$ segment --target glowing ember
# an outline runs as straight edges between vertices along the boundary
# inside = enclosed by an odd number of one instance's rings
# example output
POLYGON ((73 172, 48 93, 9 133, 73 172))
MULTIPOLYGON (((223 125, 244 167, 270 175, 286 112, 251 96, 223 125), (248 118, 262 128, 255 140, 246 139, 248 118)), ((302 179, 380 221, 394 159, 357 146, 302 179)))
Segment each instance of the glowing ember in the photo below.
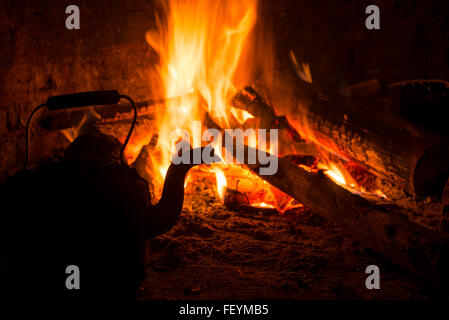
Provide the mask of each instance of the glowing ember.
POLYGON ((262 203, 253 203, 252 205, 253 207, 268 208, 273 208, 274 210, 275 206, 268 204, 264 202, 260 202, 262 203))

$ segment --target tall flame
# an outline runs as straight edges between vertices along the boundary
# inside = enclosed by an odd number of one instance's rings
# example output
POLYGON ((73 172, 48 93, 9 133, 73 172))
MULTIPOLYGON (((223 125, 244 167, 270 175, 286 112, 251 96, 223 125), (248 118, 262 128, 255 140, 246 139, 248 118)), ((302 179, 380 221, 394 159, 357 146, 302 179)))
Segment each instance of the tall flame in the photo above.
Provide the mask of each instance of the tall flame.
MULTIPOLYGON (((236 90, 232 83, 232 79, 240 58, 245 40, 255 24, 257 9, 257 0, 234 1, 230 0, 217 1, 203 0, 172 0, 166 3, 167 15, 164 20, 157 19, 157 30, 149 31, 146 36, 147 43, 159 54, 161 62, 159 70, 165 89, 164 96, 168 98, 180 97, 167 103, 165 113, 161 114, 157 120, 159 132, 158 148, 160 155, 156 166, 160 168, 160 173, 164 176, 170 162, 170 155, 179 136, 173 134, 178 129, 183 129, 192 134, 192 121, 201 120, 203 115, 206 110, 214 121, 224 128, 229 127, 228 119, 230 98, 235 94, 236 90)), ((193 142, 193 147, 199 147, 198 143, 193 142)))
MULTIPOLYGON (((249 37, 257 18, 257 0, 168 0, 164 2, 165 16, 156 19, 157 28, 146 33, 146 39, 149 44, 158 54, 160 58, 158 69, 164 88, 162 94, 167 99, 163 110, 157 113, 158 144, 151 157, 153 167, 159 170, 161 179, 156 179, 155 183, 160 183, 165 176, 176 144, 180 138, 186 138, 180 130, 182 130, 195 138, 188 141, 194 147, 200 147, 202 143, 197 137, 202 135, 195 123, 204 119, 206 112, 214 122, 222 128, 230 128, 236 121, 241 124, 255 117, 246 111, 231 107, 230 99, 237 93, 233 81, 242 80, 242 74, 248 75, 252 66, 247 66, 246 55, 252 48, 248 44, 249 37), (245 69, 243 73, 235 74, 237 68, 243 65, 245 69)), ((262 208, 275 207, 282 212, 293 206, 299 205, 286 195, 258 178, 248 176, 248 187, 240 186, 237 191, 257 200, 249 203, 262 208)), ((319 165, 331 179, 343 185, 351 186, 355 183, 344 167, 331 160, 330 154, 337 149, 330 145, 319 149, 323 152, 319 165)), ((217 182, 218 196, 224 201, 227 185, 231 190, 233 183, 244 175, 240 172, 237 179, 224 174, 222 167, 212 166, 217 182)), ((292 50, 289 57, 300 78, 312 83, 312 75, 308 64, 299 64, 292 50)), ((321 146, 319 139, 308 126, 307 118, 295 127, 303 138, 321 146)), ((215 154, 221 157, 221 146, 215 146, 215 154)), ((249 146, 257 148, 255 140, 248 139, 249 146)), ((270 153, 277 153, 270 141, 269 149, 270 153)), ((254 60, 258 60, 254 50, 251 56, 254 60)))
POLYGON ((213 167, 213 171, 214 171, 216 177, 217 187, 217 192, 221 201, 224 202, 225 192, 226 194, 227 181, 224 173, 223 170, 217 167, 213 167))

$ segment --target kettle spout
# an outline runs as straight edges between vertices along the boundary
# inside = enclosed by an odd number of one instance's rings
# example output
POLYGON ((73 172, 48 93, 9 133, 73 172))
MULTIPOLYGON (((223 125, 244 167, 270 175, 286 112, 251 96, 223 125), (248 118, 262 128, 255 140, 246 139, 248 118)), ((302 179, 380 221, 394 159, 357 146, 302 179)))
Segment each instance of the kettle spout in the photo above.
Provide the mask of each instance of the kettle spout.
POLYGON ((208 153, 211 161, 200 160, 202 162, 194 164, 190 162, 189 164, 183 163, 175 164, 172 162, 169 167, 166 175, 161 198, 159 202, 154 206, 152 206, 146 215, 144 224, 147 238, 153 237, 164 233, 170 230, 177 222, 180 216, 182 209, 184 197, 184 184, 186 175, 191 168, 199 164, 209 164, 222 161, 221 159, 213 153, 213 148, 209 147, 201 147, 203 148, 190 149, 190 159, 193 159, 193 155, 195 152, 208 153))

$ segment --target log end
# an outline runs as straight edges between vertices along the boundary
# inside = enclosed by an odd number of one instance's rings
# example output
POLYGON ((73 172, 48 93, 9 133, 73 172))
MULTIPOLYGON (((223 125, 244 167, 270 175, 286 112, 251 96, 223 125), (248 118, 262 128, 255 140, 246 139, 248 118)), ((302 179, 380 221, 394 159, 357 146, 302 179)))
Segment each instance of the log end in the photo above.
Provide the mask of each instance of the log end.
POLYGON ((446 143, 431 148, 426 151, 418 162, 418 163, 413 174, 413 185, 414 191, 417 196, 425 197, 431 195, 441 196, 445 187, 446 182, 449 176, 449 145, 446 143))

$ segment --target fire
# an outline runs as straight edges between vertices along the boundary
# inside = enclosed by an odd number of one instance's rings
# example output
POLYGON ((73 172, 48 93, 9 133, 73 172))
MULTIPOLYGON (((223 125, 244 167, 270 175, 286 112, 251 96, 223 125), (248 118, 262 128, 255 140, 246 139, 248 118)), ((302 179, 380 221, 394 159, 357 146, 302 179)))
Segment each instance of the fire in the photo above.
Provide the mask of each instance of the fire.
MULTIPOLYGON (((313 142, 318 147, 319 151, 319 155, 318 168, 323 170, 326 175, 332 180, 352 192, 359 194, 376 195, 380 197, 387 198, 380 190, 375 190, 372 192, 367 192, 364 186, 357 183, 350 173, 338 160, 332 161, 331 159, 337 158, 344 161, 345 157, 341 156, 339 150, 336 146, 323 143, 320 140, 310 128, 308 124, 308 119, 303 115, 300 122, 295 123, 295 128, 303 139, 313 142)), ((304 63, 300 66, 293 51, 290 51, 290 58, 293 65, 299 78, 307 82, 312 82, 312 76, 310 68, 308 64, 304 63)))
POLYGON ((253 203, 252 206, 255 207, 264 208, 268 208, 272 209, 276 207, 272 205, 264 202, 260 202, 262 203, 253 203))
MULTIPOLYGON (((158 69, 163 85, 161 95, 167 98, 163 109, 156 116, 158 143, 151 159, 153 166, 160 174, 159 185, 164 180, 176 143, 181 139, 187 140, 193 148, 200 147, 203 142, 189 138, 201 136, 198 128, 195 124, 209 116, 220 128, 230 128, 231 123, 237 122, 241 125, 255 117, 246 111, 231 107, 231 99, 238 92, 233 82, 239 62, 251 43, 251 33, 257 18, 257 0, 234 1, 230 0, 217 1, 203 0, 170 0, 165 3, 166 15, 162 17, 157 17, 157 28, 146 33, 146 41, 158 54, 160 58, 158 69), (181 130, 188 133, 190 137, 183 136, 181 130)), ((224 166, 212 165, 207 170, 215 175, 218 196, 224 203, 228 187, 239 199, 246 199, 249 205, 261 208, 275 208, 281 212, 301 206, 291 198, 247 170, 237 166, 224 166)), ((328 149, 319 166, 332 179, 341 185, 350 186, 353 182, 344 168, 329 160, 328 149)), ((299 65, 293 52, 289 55, 300 78, 312 83, 312 76, 308 64, 299 65)), ((301 136, 319 145, 319 141, 308 128, 306 123, 298 129, 301 136)), ((273 154, 278 154, 273 144, 259 146, 257 141, 248 138, 248 145, 255 148, 261 147, 273 154)), ((220 145, 214 145, 215 153, 223 159, 220 145)), ((249 67, 243 72, 250 73, 249 67)), ((191 176, 186 179, 186 187, 191 176)))
POLYGON ((308 64, 306 63, 302 63, 302 66, 300 66, 293 51, 289 51, 291 61, 295 69, 298 76, 304 81, 312 83, 312 77, 310 68, 308 64))
POLYGON ((231 106, 230 111, 235 118, 239 123, 239 124, 243 124, 249 119, 253 119, 254 117, 253 115, 248 112, 244 110, 232 107, 231 106))
POLYGON ((215 174, 216 178, 217 192, 221 201, 224 202, 224 199, 226 191, 227 185, 227 181, 224 173, 223 170, 222 170, 216 166, 213 166, 213 170, 215 174))
POLYGON ((90 124, 95 121, 101 119, 101 117, 91 106, 84 115, 80 121, 75 127, 62 130, 61 129, 62 134, 66 137, 68 141, 73 142, 76 138, 82 131, 84 129, 90 124))
MULTIPOLYGON (((191 1, 171 0, 166 4, 167 16, 163 19, 158 19, 158 30, 148 32, 146 36, 147 43, 159 54, 161 62, 159 72, 165 88, 163 95, 167 98, 176 97, 180 98, 166 103, 165 112, 158 115, 159 133, 158 148, 160 152, 155 164, 163 178, 170 162, 170 155, 179 136, 172 133, 179 129, 183 129, 191 133, 191 121, 202 120, 206 111, 216 123, 224 128, 229 127, 229 101, 236 91, 232 81, 244 44, 256 20, 257 0, 237 1, 217 1, 201 0, 191 1)), ((193 142, 193 147, 200 147, 193 142)))
POLYGON ((346 185, 346 180, 342 172, 338 169, 336 165, 331 163, 329 166, 329 167, 325 172, 331 179, 338 183, 342 185, 346 185))

